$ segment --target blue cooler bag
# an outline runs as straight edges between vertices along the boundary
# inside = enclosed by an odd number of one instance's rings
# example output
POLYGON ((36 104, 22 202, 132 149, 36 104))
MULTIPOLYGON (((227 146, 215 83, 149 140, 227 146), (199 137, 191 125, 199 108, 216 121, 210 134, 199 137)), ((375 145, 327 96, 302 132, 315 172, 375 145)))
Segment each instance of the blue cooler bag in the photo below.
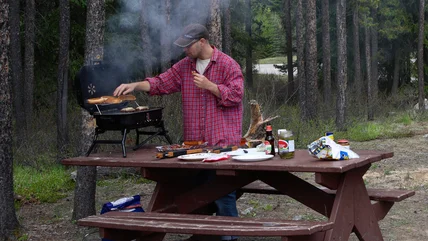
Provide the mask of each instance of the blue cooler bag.
MULTIPOLYGON (((134 195, 136 196, 122 198, 112 202, 105 203, 102 207, 100 214, 103 214, 111 211, 128 212, 144 212, 140 202, 140 195, 134 195)), ((111 241, 113 240, 105 239, 103 237, 102 241, 111 241)))

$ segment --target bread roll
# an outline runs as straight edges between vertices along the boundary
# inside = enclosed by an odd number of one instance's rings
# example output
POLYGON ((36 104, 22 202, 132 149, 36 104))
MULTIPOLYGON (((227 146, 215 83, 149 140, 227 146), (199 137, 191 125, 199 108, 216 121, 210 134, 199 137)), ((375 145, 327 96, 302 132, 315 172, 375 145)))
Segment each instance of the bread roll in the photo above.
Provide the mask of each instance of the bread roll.
POLYGON ((102 97, 95 97, 97 98, 93 98, 87 99, 87 103, 90 104, 103 104, 106 100, 108 98, 102 97))
POLYGON ((136 107, 137 112, 138 111, 147 110, 150 108, 147 106, 140 106, 136 107))
POLYGON ((102 97, 106 99, 105 100, 104 103, 107 104, 117 104, 122 102, 122 100, 117 97, 111 96, 104 96, 102 97))
POLYGON ((122 109, 121 108, 121 112, 133 112, 136 110, 132 107, 126 107, 122 109))
POLYGON ((135 101, 136 99, 137 98, 133 95, 122 95, 118 96, 118 98, 124 101, 126 100, 127 101, 135 101))

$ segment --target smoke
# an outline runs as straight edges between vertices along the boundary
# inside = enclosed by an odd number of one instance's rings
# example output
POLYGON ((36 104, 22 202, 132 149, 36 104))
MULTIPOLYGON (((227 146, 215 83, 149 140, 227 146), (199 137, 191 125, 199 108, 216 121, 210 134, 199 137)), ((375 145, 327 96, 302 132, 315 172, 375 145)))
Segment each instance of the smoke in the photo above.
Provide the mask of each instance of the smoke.
POLYGON ((206 25, 209 18, 210 6, 211 0, 170 0, 169 17, 168 22, 166 11, 168 11, 166 4, 167 0, 121 0, 113 15, 107 16, 106 22, 105 61, 119 66, 123 68, 125 72, 130 73, 130 78, 141 76, 145 65, 150 65, 154 70, 158 69, 161 64, 161 59, 162 51, 167 51, 172 60, 177 60, 182 56, 183 50, 172 43, 178 38, 185 26, 191 23, 198 23, 206 25), (150 43, 149 47, 144 48, 142 43, 141 22, 142 16, 147 23, 147 32, 150 43), (150 57, 143 58, 148 52, 150 57))

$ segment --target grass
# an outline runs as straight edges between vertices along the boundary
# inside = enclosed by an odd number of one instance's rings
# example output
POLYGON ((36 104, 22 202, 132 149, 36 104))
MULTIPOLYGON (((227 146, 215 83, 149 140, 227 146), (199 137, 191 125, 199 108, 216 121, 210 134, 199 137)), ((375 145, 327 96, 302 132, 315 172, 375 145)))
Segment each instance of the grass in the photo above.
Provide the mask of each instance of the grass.
POLYGON ((65 197, 67 192, 74 188, 74 183, 70 178, 69 172, 61 165, 58 164, 39 169, 27 166, 15 165, 14 168, 14 191, 16 195, 21 196, 19 203, 35 202, 50 203, 54 203, 59 199, 65 197))
POLYGON ((286 56, 282 56, 280 57, 273 57, 269 58, 261 59, 258 61, 260 65, 261 64, 274 64, 287 63, 287 58, 286 56))

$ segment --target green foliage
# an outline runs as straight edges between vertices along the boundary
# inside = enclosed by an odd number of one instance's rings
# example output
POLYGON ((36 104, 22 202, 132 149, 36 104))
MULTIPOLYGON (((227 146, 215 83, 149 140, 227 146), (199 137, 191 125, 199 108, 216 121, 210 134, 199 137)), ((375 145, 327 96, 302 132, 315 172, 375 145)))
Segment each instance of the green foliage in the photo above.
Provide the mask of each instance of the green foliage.
POLYGON ((73 189, 74 183, 70 178, 69 173, 62 165, 56 165, 46 166, 38 169, 26 166, 18 165, 14 165, 14 193, 22 197, 19 203, 36 202, 45 202, 50 203, 55 202, 59 199, 65 197, 67 192, 73 189))
POLYGON ((380 124, 373 122, 368 122, 366 123, 360 123, 350 127, 347 132, 348 138, 355 141, 366 141, 375 139, 379 137, 382 129, 383 128, 380 124))

